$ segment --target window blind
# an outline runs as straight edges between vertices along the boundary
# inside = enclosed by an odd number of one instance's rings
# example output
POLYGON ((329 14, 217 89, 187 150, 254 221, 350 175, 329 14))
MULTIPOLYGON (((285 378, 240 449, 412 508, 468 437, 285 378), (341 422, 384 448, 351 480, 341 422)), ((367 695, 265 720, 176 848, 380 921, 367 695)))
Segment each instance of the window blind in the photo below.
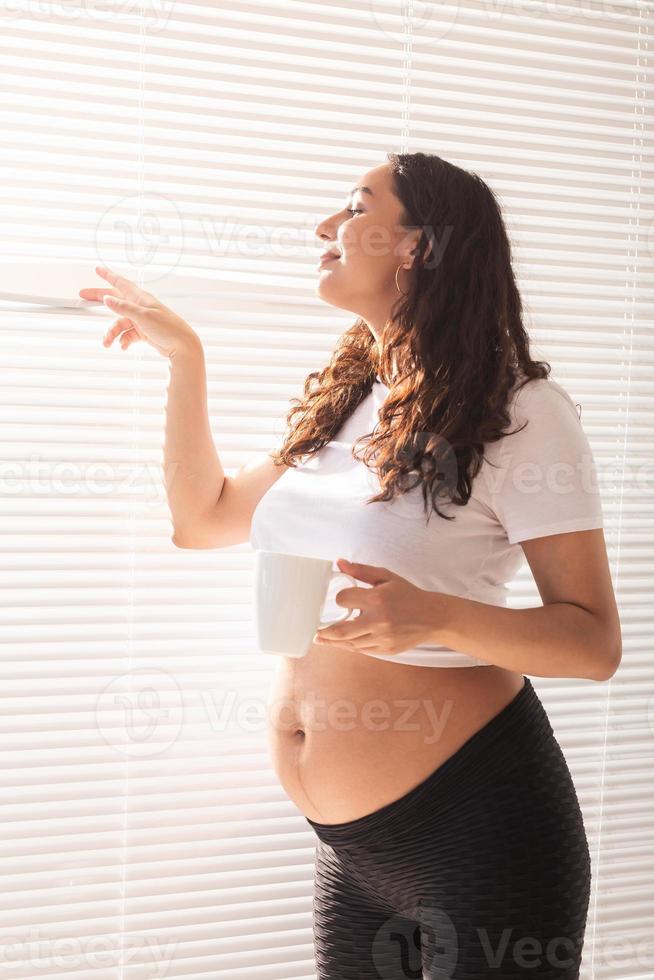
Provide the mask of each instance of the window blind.
MULTIPOLYGON (((0 162, 0 270, 2 512, 0 516, 2 595, 1 669, 2 976, 119 979, 157 976, 273 980, 315 977, 310 919, 314 836, 278 784, 268 756, 264 715, 275 659, 256 653, 251 609, 253 556, 249 545, 199 553, 174 548, 161 470, 167 365, 149 346, 104 350, 100 340, 113 315, 77 300, 78 287, 101 283, 92 270, 102 262, 140 282, 192 322, 206 350, 210 413, 218 452, 228 475, 280 440, 289 403, 354 318, 324 306, 315 296, 315 223, 340 205, 354 178, 395 150, 434 152, 482 175, 499 194, 514 245, 518 276, 535 350, 580 405, 601 481, 608 550, 623 624, 623 663, 609 683, 533 677, 573 772, 589 836, 594 878, 583 967, 587 980, 644 980, 654 970, 652 880, 654 689, 651 600, 654 509, 652 504, 654 187, 650 2, 494 2, 396 3, 391 0, 281 1, 272 9, 262 1, 39 4, 15 0, 0 12, 3 153, 0 162)), ((511 589, 511 605, 540 604, 526 564, 511 589)))

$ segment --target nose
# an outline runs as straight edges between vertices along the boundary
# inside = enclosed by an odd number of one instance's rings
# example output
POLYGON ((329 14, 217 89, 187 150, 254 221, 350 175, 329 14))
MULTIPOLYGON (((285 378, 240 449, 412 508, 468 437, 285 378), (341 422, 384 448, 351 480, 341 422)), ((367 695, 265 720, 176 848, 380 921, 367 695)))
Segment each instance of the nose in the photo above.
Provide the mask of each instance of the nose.
POLYGON ((338 223, 333 216, 322 220, 316 226, 314 232, 316 236, 322 241, 334 241, 336 238, 336 232, 338 227, 338 223))

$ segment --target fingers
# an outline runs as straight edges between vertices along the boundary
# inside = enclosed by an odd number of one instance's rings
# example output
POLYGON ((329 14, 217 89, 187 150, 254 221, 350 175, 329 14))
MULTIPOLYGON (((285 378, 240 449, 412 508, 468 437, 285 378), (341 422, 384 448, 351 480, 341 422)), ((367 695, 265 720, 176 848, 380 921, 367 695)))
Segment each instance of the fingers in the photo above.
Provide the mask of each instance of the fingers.
POLYGON ((92 287, 90 288, 79 289, 78 294, 81 298, 102 303, 105 296, 112 295, 120 298, 120 295, 117 290, 110 289, 107 287, 96 288, 92 287))
POLYGON ((104 335, 102 343, 106 347, 110 347, 115 338, 122 334, 120 342, 123 347, 123 339, 127 336, 133 334, 135 335, 134 339, 139 339, 132 322, 128 317, 123 317, 116 320, 104 335))
POLYGON ((326 646, 330 645, 340 647, 357 652, 376 651, 380 651, 381 648, 377 637, 370 633, 366 633, 356 637, 329 640, 320 638, 320 633, 315 635, 313 640, 314 644, 326 646))
POLYGON ((370 617, 362 613, 356 617, 326 626, 319 628, 314 635, 314 642, 332 642, 336 643, 352 641, 371 637, 370 629, 371 625, 370 617))
POLYGON ((102 302, 106 296, 112 296, 130 301, 141 307, 161 307, 162 305, 154 296, 138 286, 126 277, 117 274, 103 266, 96 266, 95 271, 116 288, 102 287, 91 287, 79 289, 78 294, 81 298, 93 301, 102 302))
POLYGON ((128 300, 140 306, 151 305, 157 305, 158 301, 150 294, 125 277, 113 272, 106 267, 96 266, 96 272, 114 286, 120 295, 124 296, 128 300))
POLYGON ((104 304, 111 310, 119 314, 128 316, 137 321, 146 321, 149 317, 149 310, 137 304, 121 298, 107 295, 104 298, 104 304))
POLYGON ((377 596, 372 594, 375 590, 368 588, 354 586, 338 590, 335 596, 335 601, 337 605, 345 607, 366 610, 373 608, 377 600, 377 596))
POLYGON ((122 349, 125 350, 129 348, 132 344, 141 339, 138 333, 133 328, 124 332, 121 336, 119 341, 122 349))
POLYGON ((364 653, 368 651, 383 652, 382 648, 376 638, 371 634, 366 634, 366 635, 356 640, 349 643, 349 647, 354 651, 364 653))
POLYGON ((390 570, 382 566, 378 566, 360 563, 351 562, 342 558, 338 558, 338 563, 340 571, 350 575, 350 576, 372 585, 380 585, 392 578, 393 574, 390 570))

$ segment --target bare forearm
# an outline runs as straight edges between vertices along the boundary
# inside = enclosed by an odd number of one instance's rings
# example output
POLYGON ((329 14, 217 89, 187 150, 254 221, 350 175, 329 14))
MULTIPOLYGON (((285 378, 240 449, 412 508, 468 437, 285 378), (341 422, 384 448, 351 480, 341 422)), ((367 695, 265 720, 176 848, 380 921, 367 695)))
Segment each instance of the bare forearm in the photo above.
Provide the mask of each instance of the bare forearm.
POLYGON ((192 527, 215 505, 221 492, 225 474, 217 453, 210 428, 207 399, 206 367, 202 345, 199 340, 175 354, 170 360, 170 376, 167 394, 164 454, 164 475, 169 506, 174 527, 177 531, 192 527))
POLYGON ((434 618, 434 641, 462 651, 504 668, 535 676, 572 677, 606 680, 615 672, 620 658, 619 653, 612 649, 601 622, 593 613, 579 606, 564 602, 549 603, 543 606, 523 609, 508 608, 441 593, 428 593, 432 598, 434 618))

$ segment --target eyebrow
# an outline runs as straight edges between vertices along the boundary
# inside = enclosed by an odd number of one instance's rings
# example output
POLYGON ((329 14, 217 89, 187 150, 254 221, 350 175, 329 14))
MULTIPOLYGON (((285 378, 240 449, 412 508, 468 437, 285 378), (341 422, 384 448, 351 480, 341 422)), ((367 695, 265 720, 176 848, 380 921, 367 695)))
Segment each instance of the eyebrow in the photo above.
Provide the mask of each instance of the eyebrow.
POLYGON ((374 196, 372 190, 368 187, 364 185, 356 186, 350 190, 350 195, 354 195, 358 191, 369 194, 370 196, 374 196))

